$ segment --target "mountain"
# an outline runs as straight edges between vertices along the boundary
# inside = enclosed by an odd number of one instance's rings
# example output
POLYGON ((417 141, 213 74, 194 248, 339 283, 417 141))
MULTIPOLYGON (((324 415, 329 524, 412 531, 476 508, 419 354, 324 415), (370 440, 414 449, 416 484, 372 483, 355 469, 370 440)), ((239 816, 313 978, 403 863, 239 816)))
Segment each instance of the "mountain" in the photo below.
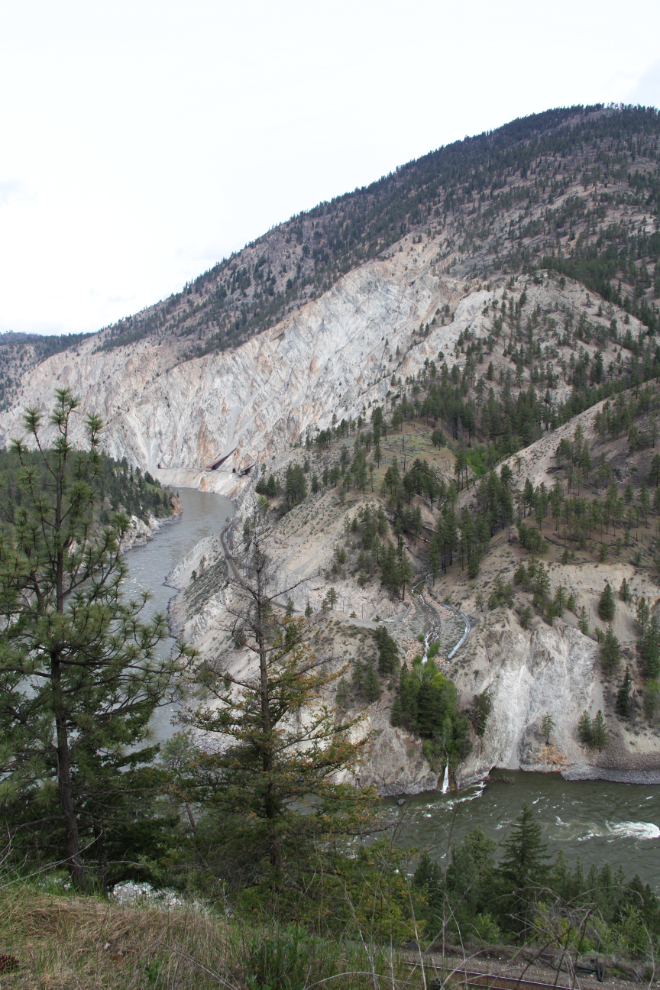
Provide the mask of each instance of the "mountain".
POLYGON ((278 443, 295 441, 301 430, 324 423, 317 382, 322 381, 334 399, 326 414, 358 415, 362 405, 386 394, 384 381, 401 363, 395 356, 409 349, 421 324, 433 332, 457 312, 472 314, 482 304, 477 292, 537 269, 578 280, 607 305, 653 332, 658 318, 655 297, 660 236, 657 230, 660 119, 653 109, 580 107, 539 114, 433 152, 371 185, 293 218, 199 278, 182 292, 47 359, 15 357, 5 389, 13 401, 0 422, 7 438, 24 403, 48 403, 55 385, 67 382, 82 396, 85 407, 100 410, 108 424, 108 451, 153 471, 199 471, 238 444, 238 451, 227 467, 246 466, 278 443), (384 359, 386 339, 395 351, 384 359), (365 392, 380 376, 380 389, 365 392))
MULTIPOLYGON (((660 288, 660 117, 655 109, 598 106, 552 110, 440 149, 380 180, 288 221, 188 285, 184 292, 44 358, 11 342, 6 407, 0 415, 0 443, 20 433, 24 406, 49 408, 55 388, 68 386, 82 399, 82 411, 102 414, 105 451, 168 484, 222 491, 236 499, 244 516, 266 495, 273 528, 271 551, 280 577, 300 581, 295 607, 320 612, 331 587, 345 604, 344 648, 350 653, 357 600, 368 624, 387 619, 404 655, 412 662, 425 626, 425 607, 409 591, 405 608, 363 537, 364 519, 377 503, 387 512, 386 540, 396 539, 418 577, 429 574, 432 546, 441 558, 440 594, 470 613, 475 629, 449 671, 470 719, 479 698, 490 697, 493 711, 462 772, 464 780, 496 764, 554 769, 571 763, 605 775, 610 756, 585 749, 576 732, 582 709, 602 708, 612 728, 615 772, 657 771, 660 750, 655 667, 637 654, 636 604, 644 597, 655 609, 658 550, 648 503, 660 473, 656 454, 660 348, 656 342, 660 288), (619 586, 625 576, 634 599, 619 603, 615 627, 626 663, 605 678, 594 638, 599 593, 607 573, 619 586), (625 665, 632 669, 634 716, 617 725, 617 694, 625 665), (545 709, 556 721, 554 750, 539 727, 545 709), (382 415, 387 428, 377 460, 372 425, 382 415), (554 611, 558 587, 574 597, 573 608, 554 611), (539 571, 535 559, 545 555, 549 569, 539 571)), ((386 793, 435 785, 437 775, 417 738, 414 760, 399 759, 413 744, 389 721, 397 686, 385 680, 382 700, 369 708, 372 728, 382 729, 369 777, 386 793)), ((188 590, 206 559, 211 579, 199 579, 175 620, 204 653, 223 643, 224 592, 210 563, 223 552, 217 543, 193 554, 176 581, 188 590)), ((443 623, 442 651, 456 639, 455 619, 443 623)))

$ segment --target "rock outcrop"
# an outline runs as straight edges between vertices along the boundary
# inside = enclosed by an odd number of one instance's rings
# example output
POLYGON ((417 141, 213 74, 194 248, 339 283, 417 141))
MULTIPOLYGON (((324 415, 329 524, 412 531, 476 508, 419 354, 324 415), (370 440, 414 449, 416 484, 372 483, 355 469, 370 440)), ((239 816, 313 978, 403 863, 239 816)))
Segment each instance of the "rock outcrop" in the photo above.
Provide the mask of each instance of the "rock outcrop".
POLYGON ((576 737, 576 727, 582 711, 604 708, 602 689, 596 667, 598 656, 597 644, 566 624, 558 622, 552 628, 540 622, 533 630, 523 630, 505 606, 489 614, 473 633, 471 642, 452 673, 465 702, 485 691, 490 695, 492 706, 484 735, 457 775, 461 785, 483 776, 494 766, 510 769, 560 769, 565 765, 588 760, 576 737), (546 713, 551 715, 555 724, 552 734, 553 749, 549 748, 541 732, 541 720, 546 713))

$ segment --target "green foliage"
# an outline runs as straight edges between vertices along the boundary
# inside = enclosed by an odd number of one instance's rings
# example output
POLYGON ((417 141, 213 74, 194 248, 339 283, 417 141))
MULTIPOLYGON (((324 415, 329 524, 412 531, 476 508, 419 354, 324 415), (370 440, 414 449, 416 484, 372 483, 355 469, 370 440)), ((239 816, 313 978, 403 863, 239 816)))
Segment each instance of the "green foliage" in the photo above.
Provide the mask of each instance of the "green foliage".
POLYGON ((602 713, 599 709, 596 716, 593 720, 591 726, 591 745, 600 750, 606 747, 608 743, 609 735, 605 721, 602 713))
POLYGON ((554 719, 550 713, 545 713, 541 722, 541 731, 546 740, 546 745, 549 744, 549 735, 556 726, 554 719))
POLYGON ((605 673, 609 676, 615 671, 620 662, 620 644, 613 632, 611 624, 609 624, 600 646, 599 656, 602 667, 605 673))
POLYGON ((24 418, 25 431, 39 448, 37 455, 28 453, 26 441, 14 441, 12 455, 20 466, 8 483, 13 492, 4 502, 10 517, 0 533, 0 610, 3 632, 0 641, 0 733, 5 743, 0 751, 0 809, 10 834, 16 832, 16 855, 29 833, 31 849, 39 856, 65 860, 76 886, 85 890, 90 864, 84 861, 82 848, 96 845, 97 874, 103 883, 114 874, 107 857, 119 862, 139 834, 145 854, 152 851, 165 822, 157 812, 144 821, 137 818, 141 790, 157 784, 158 772, 145 766, 153 760, 154 748, 148 745, 149 721, 157 706, 164 703, 173 678, 182 673, 182 662, 190 652, 178 644, 171 656, 159 656, 156 645, 168 634, 164 615, 156 615, 151 623, 142 622, 142 612, 148 596, 126 601, 123 584, 127 568, 119 549, 129 523, 124 513, 117 514, 109 527, 97 525, 101 486, 110 463, 99 454, 101 423, 95 415, 86 418, 87 450, 78 452, 70 441, 78 403, 68 389, 60 389, 49 422, 56 436, 51 448, 44 445, 42 413, 28 409, 24 418))
POLYGON ((587 711, 584 711, 581 716, 578 723, 578 737, 582 743, 590 744, 592 739, 592 721, 590 716, 587 711))
MULTIPOLYGON (((317 846, 363 827, 370 818, 369 796, 335 782, 336 773, 352 764, 358 752, 347 736, 355 721, 337 718, 330 706, 318 703, 319 695, 344 673, 330 670, 326 661, 318 660, 306 638, 305 620, 287 616, 274 607, 274 589, 263 547, 264 533, 257 524, 250 553, 237 561, 242 571, 241 579, 233 578, 231 613, 245 630, 245 645, 255 660, 258 676, 248 681, 234 679, 223 659, 207 661, 200 672, 206 699, 194 710, 187 709, 182 717, 186 724, 210 738, 232 739, 231 746, 210 746, 186 759, 172 788, 202 809, 194 833, 195 872, 228 889, 242 890, 256 885, 255 896, 270 896, 286 877, 293 877, 308 869, 313 876, 317 846), (315 814, 302 815, 297 806, 314 794, 315 814), (297 718, 302 708, 309 712, 309 718, 297 718)), ((374 662, 358 676, 364 692, 373 689, 374 662)), ((341 703, 347 685, 339 685, 341 703)))
POLYGON ((545 552, 547 548, 547 543, 543 538, 540 531, 532 527, 527 527, 524 523, 520 522, 518 528, 520 543, 528 552, 536 554, 545 552))
POLYGON ((649 722, 657 713, 660 694, 660 681, 655 679, 651 679, 646 681, 643 692, 643 701, 645 714, 649 722))
MULTIPOLYGON (((115 513, 122 512, 129 516, 134 515, 146 523, 151 515, 158 518, 170 516, 173 511, 170 493, 162 489, 159 482, 155 481, 149 473, 131 469, 125 458, 120 462, 114 461, 100 451, 96 451, 96 467, 90 481, 93 493, 93 521, 98 526, 108 525, 115 513)), ((20 480, 21 473, 30 469, 35 489, 39 487, 46 490, 51 477, 40 453, 25 449, 20 460, 10 451, 0 450, 0 489, 3 493, 3 502, 1 524, 11 529, 26 499, 20 480)))
POLYGON ((380 558, 381 579, 384 586, 392 593, 399 593, 403 600, 406 585, 410 583, 412 576, 412 568, 405 551, 403 537, 399 535, 396 549, 389 541, 381 551, 380 558))
POLYGON ((378 650, 378 670, 380 674, 385 675, 394 673, 398 670, 399 664, 399 653, 397 643, 390 635, 385 627, 381 625, 374 633, 374 637, 376 641, 378 650))
POLYGON ((466 451, 466 457, 467 463, 475 476, 481 477, 488 473, 489 467, 487 460, 487 449, 477 446, 466 451))
POLYGON ((645 677, 653 679, 657 678, 660 673, 660 632, 657 618, 654 616, 645 626, 645 631, 642 639, 641 652, 644 663, 644 673, 645 677))
POLYGON ((508 583, 504 583, 501 573, 496 576, 490 596, 489 595, 487 606, 490 611, 504 604, 508 604, 512 597, 513 593, 512 586, 508 583))
POLYGON ((629 667, 626 668, 623 682, 617 694, 616 707, 617 714, 624 719, 628 718, 630 714, 631 702, 631 695, 632 679, 629 667))
POLYGON ((614 619, 616 605, 613 593, 611 588, 609 582, 606 582, 604 589, 600 597, 598 605, 598 615, 603 621, 610 622, 614 619))
POLYGON ((471 721, 475 732, 478 737, 483 738, 487 723, 488 717, 492 709, 492 701, 490 696, 486 691, 474 696, 470 716, 471 721))
POLYGON ((431 743, 431 753, 450 755, 457 763, 465 757, 471 748, 467 719, 458 712, 456 687, 440 673, 432 659, 423 665, 420 658, 409 671, 405 663, 401 669, 398 695, 400 700, 401 724, 431 743))
POLYGON ((374 660, 369 660, 366 665, 363 689, 364 696, 369 703, 373 703, 381 696, 382 692, 376 670, 374 660))

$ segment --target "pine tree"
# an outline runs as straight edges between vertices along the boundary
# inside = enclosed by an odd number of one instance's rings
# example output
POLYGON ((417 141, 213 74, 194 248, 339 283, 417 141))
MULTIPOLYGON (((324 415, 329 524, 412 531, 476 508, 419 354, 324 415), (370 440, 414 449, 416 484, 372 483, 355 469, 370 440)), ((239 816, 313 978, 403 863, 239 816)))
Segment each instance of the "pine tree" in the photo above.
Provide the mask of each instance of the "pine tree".
POLYGON ((610 676, 620 663, 620 644, 613 632, 610 624, 608 627, 600 647, 600 659, 603 669, 610 676))
POLYGON ((549 743, 549 737, 556 724, 550 713, 546 713, 543 717, 541 727, 542 733, 545 737, 547 746, 549 743))
POLYGON ((636 617, 638 625, 642 638, 645 636, 646 626, 649 620, 649 607, 646 600, 643 596, 637 604, 636 617))
POLYGON ((622 718, 628 718, 630 714, 631 700, 631 692, 632 680, 628 666, 626 669, 623 682, 617 694, 616 709, 618 715, 622 718))
POLYGON ((128 569, 119 549, 129 524, 126 516, 117 515, 111 526, 97 528, 93 514, 98 501, 95 484, 100 468, 99 440, 102 424, 96 415, 86 418, 87 450, 75 451, 71 439, 78 402, 69 389, 57 389, 55 406, 48 420, 56 436, 50 449, 44 443, 41 412, 27 409, 23 423, 38 452, 36 465, 23 440, 13 442, 14 455, 23 466, 18 479, 22 503, 11 527, 0 533, 0 732, 10 759, 0 761, 0 776, 17 801, 5 810, 9 824, 13 813, 29 816, 30 832, 37 848, 41 829, 48 830, 47 844, 60 846, 75 885, 85 890, 88 870, 80 848, 92 845, 101 857, 101 834, 107 844, 126 823, 122 817, 134 768, 154 757, 153 746, 140 750, 140 744, 147 739, 151 714, 162 703, 173 677, 181 672, 185 650, 179 645, 172 656, 158 657, 155 646, 168 634, 165 617, 158 614, 149 625, 140 620, 148 595, 137 601, 124 600, 122 583, 128 569))
POLYGON ((514 930, 522 931, 527 927, 536 897, 540 893, 547 880, 549 868, 547 862, 550 858, 547 852, 547 844, 542 842, 542 833, 540 824, 535 820, 533 810, 525 803, 519 817, 513 825, 503 848, 504 857, 499 864, 498 873, 504 899, 508 907, 507 911, 509 924, 514 930))
POLYGON ((600 597, 598 605, 598 613, 600 618, 604 621, 610 622, 614 619, 616 604, 609 582, 606 582, 604 589, 600 597))
POLYGON ((592 721, 587 711, 585 709, 580 718, 578 724, 578 737, 582 743, 591 744, 592 740, 592 721))
POLYGON ((366 700, 371 703, 379 699, 382 692, 376 670, 374 660, 369 660, 366 667, 363 690, 366 700))
POLYGON ((403 725, 404 719, 402 704, 399 696, 397 695, 392 705, 390 720, 392 727, 398 727, 403 725))
POLYGON ((236 571, 231 574, 232 596, 227 608, 234 624, 243 628, 247 647, 256 661, 256 673, 230 673, 224 656, 205 663, 201 677, 211 702, 202 703, 196 710, 183 712, 183 721, 208 738, 231 739, 233 745, 210 745, 197 753, 189 768, 189 788, 196 792, 198 802, 207 809, 198 830, 205 838, 204 869, 212 874, 257 877, 270 889, 277 889, 285 877, 301 869, 319 839, 345 834, 366 821, 367 805, 354 787, 336 784, 336 774, 352 764, 358 751, 347 735, 355 720, 337 721, 335 710, 320 700, 326 688, 342 676, 343 670, 330 670, 329 660, 316 657, 308 641, 304 618, 287 617, 279 604, 294 588, 279 589, 265 552, 267 533, 264 522, 256 519, 251 552, 236 560, 236 571), (315 815, 301 815, 295 807, 312 793, 317 804, 315 815))
POLYGON ((397 669, 399 664, 399 654, 398 647, 395 640, 391 637, 385 627, 381 626, 376 631, 374 635, 377 643, 379 659, 378 664, 378 670, 380 674, 385 675, 394 673, 397 669))
POLYGON ((599 709, 592 723, 591 730, 591 744, 600 751, 600 750, 606 747, 608 743, 609 735, 602 712, 599 709))
POLYGON ((619 590, 619 594, 620 600, 626 603, 630 601, 631 595, 629 587, 627 581, 624 576, 619 590))
POLYGON ((585 606, 582 606, 578 622, 578 627, 583 635, 588 636, 589 634, 589 628, 586 610, 585 606))
POLYGON ((642 642, 642 647, 641 651, 644 662, 644 675, 648 678, 656 678, 660 672, 660 632, 657 619, 655 616, 647 623, 645 633, 642 642))

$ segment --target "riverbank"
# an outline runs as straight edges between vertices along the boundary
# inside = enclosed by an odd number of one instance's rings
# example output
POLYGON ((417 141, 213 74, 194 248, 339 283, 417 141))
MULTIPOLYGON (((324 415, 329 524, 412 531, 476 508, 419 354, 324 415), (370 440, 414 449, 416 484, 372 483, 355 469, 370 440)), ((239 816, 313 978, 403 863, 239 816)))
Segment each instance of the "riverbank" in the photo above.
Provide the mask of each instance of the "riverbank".
POLYGON ((179 522, 183 509, 179 498, 172 496, 171 500, 173 508, 172 515, 159 518, 149 515, 147 522, 134 515, 130 516, 130 526, 121 543, 120 552, 123 554, 136 547, 145 546, 147 542, 155 537, 164 526, 179 522))

